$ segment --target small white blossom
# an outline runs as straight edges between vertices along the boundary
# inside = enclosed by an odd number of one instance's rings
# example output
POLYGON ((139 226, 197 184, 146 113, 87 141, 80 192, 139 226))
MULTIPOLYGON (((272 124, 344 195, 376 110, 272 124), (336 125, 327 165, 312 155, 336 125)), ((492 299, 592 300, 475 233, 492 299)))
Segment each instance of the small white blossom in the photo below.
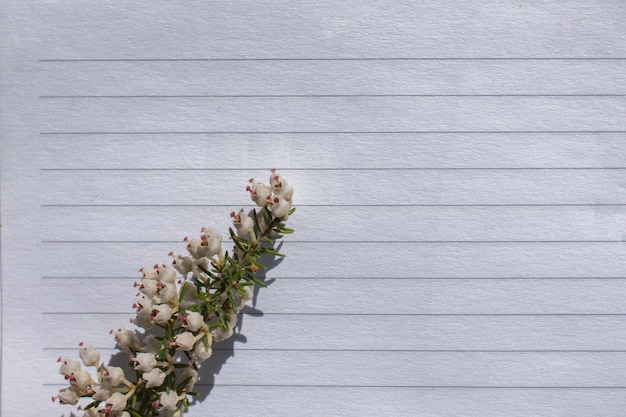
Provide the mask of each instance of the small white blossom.
POLYGON ((242 209, 239 213, 231 212, 231 216, 233 219, 233 224, 237 231, 238 235, 242 236, 251 235, 254 229, 254 222, 252 218, 244 214, 242 209))
POLYGON ((271 195, 272 188, 269 186, 262 183, 256 182, 251 178, 250 184, 246 189, 251 195, 252 200, 259 206, 263 207, 268 204, 268 199, 271 195))
POLYGON ((102 375, 105 381, 107 381, 111 386, 115 386, 119 385, 125 381, 125 375, 123 369, 119 367, 113 366, 109 366, 101 370, 102 375))
POLYGON ((272 174, 270 177, 270 184, 272 188, 272 193, 276 196, 278 196, 288 201, 292 200, 293 191, 293 187, 287 183, 287 181, 279 174, 277 174, 275 170, 272 170, 272 174))
POLYGON ((93 400, 104 401, 110 397, 113 392, 113 387, 107 381, 99 383, 95 383, 92 387, 94 392, 93 397, 92 395, 93 400))
POLYGON ((127 397, 123 394, 119 392, 115 392, 105 401, 110 411, 122 411, 126 407, 127 401, 127 397))
POLYGON ((275 217, 284 220, 289 217, 289 211, 291 210, 292 206, 291 202, 279 196, 275 196, 270 204, 269 209, 275 217))
POLYGON ((53 401, 57 399, 63 404, 68 404, 73 405, 77 404, 80 397, 78 392, 74 388, 70 387, 68 388, 60 389, 58 396, 52 397, 53 401))
POLYGON ((221 249, 222 241, 222 237, 215 229, 211 228, 203 228, 202 231, 200 247, 198 251, 200 255, 198 257, 205 257, 210 258, 215 255, 218 254, 221 249))
POLYGON ((133 369, 143 372, 148 372, 156 367, 157 363, 155 355, 151 353, 142 352, 138 353, 134 359, 132 359, 136 364, 133 369))
POLYGON ((153 306, 151 317, 151 320, 157 323, 162 324, 166 323, 171 317, 173 313, 172 309, 169 305, 165 304, 160 304, 153 306))
POLYGON ((193 332, 198 330, 204 326, 204 317, 199 313, 194 311, 190 311, 183 317, 183 327, 193 332))
POLYGON ((178 293, 175 284, 171 283, 161 284, 160 282, 159 288, 155 297, 155 301, 160 304, 168 303, 178 297, 178 293))
POLYGON ((231 311, 228 315, 226 322, 226 327, 219 327, 215 328, 212 332, 214 341, 217 342, 230 338, 234 332, 234 328, 237 323, 237 312, 231 311))
POLYGON ((145 277, 141 279, 141 284, 136 283, 135 286, 138 287, 139 291, 149 298, 154 296, 158 289, 157 282, 156 280, 145 277))
POLYGON ((209 340, 208 341, 208 348, 205 343, 204 338, 196 342, 193 351, 191 352, 191 356, 193 360, 199 363, 203 362, 207 359, 212 355, 212 350, 211 346, 212 340, 211 334, 207 334, 206 336, 209 340))
POLYGON ((160 393, 159 398, 159 406, 160 404, 159 410, 177 410, 177 403, 185 396, 178 396, 175 391, 170 391, 168 392, 164 392, 160 393))
POLYGON ((188 332, 183 332, 174 337, 174 343, 177 350, 188 351, 192 351, 196 338, 192 333, 188 332))
POLYGON ((66 376, 70 375, 77 371, 81 370, 80 362, 71 359, 67 359, 59 357, 57 362, 61 363, 60 370, 59 368, 59 373, 66 376))
POLYGON ((83 391, 94 382, 92 378, 90 373, 85 371, 77 371, 65 378, 69 379, 71 385, 78 389, 83 391))
POLYGON ((158 271, 159 278, 161 282, 167 283, 171 283, 171 284, 175 283, 176 277, 176 271, 173 269, 165 265, 163 265, 158 271))
POLYGON ((246 285, 242 287, 242 292, 237 291, 236 294, 239 300, 239 304, 237 308, 239 310, 240 310, 244 307, 246 302, 252 299, 254 294, 254 289, 252 285, 246 285))
POLYGON ((122 327, 115 331, 111 331, 120 346, 123 351, 130 352, 131 349, 135 350, 139 350, 139 342, 133 331, 126 329, 122 327))
POLYGON ((142 379, 146 381, 146 387, 148 388, 157 387, 161 385, 164 381, 167 375, 167 374, 158 368, 154 368, 150 371, 142 374, 142 379))
POLYGON ((192 263, 192 256, 175 255, 172 251, 168 255, 173 257, 172 266, 182 275, 189 273, 192 269, 193 264, 192 263))
POLYGON ((187 238, 185 238, 187 243, 187 249, 191 256, 196 259, 203 257, 203 252, 201 252, 201 243, 200 239, 198 239, 194 238, 190 240, 187 238))
POLYGON ((155 280, 158 279, 158 271, 154 268, 142 268, 138 271, 142 272, 144 278, 155 280))
POLYGON ((81 341, 79 354, 82 361, 85 366, 98 366, 100 359, 100 353, 96 350, 90 345, 85 346, 81 341))

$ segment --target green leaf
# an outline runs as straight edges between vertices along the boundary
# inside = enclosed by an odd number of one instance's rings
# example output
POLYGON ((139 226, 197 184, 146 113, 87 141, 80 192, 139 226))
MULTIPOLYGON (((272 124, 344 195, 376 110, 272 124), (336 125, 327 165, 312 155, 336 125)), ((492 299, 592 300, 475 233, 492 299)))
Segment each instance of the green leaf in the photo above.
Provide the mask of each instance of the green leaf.
POLYGON ((262 231, 261 229, 258 221, 256 209, 253 209, 251 218, 252 217, 254 224, 254 229, 256 234, 259 235, 263 232, 262 231))
POLYGON ((213 276, 213 274, 207 269, 202 265, 198 263, 197 266, 200 270, 210 276, 213 276))
POLYGON ((188 281, 185 281, 183 284, 178 297, 179 303, 183 301, 182 300, 187 290, 188 286, 188 281))
POLYGON ((92 402, 83 409, 87 410, 91 408, 98 406, 100 403, 100 401, 96 401, 98 400, 92 402))
POLYGON ((136 411, 131 409, 126 410, 131 414, 132 417, 144 417, 136 411))
POLYGON ((272 249, 264 247, 263 249, 264 253, 267 253, 275 256, 284 257, 285 255, 278 252, 272 249))
POLYGON ((260 268, 266 269, 266 266, 261 263, 252 256, 251 256, 248 258, 250 262, 251 263, 256 266, 260 268))
POLYGON ((252 279, 255 283, 264 288, 267 288, 267 284, 253 276, 252 279))
POLYGON ((193 377, 191 376, 182 381, 177 387, 177 390, 181 390, 191 381, 193 377))

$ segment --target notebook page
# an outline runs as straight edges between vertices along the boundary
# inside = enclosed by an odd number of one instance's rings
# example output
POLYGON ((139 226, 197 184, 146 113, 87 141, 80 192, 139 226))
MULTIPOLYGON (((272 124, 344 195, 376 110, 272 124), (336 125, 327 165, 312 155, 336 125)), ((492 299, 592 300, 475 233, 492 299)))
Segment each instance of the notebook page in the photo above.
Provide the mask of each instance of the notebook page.
POLYGON ((269 168, 277 168, 294 184, 296 213, 289 221, 296 230, 281 247, 287 257, 265 274, 271 284, 241 318, 240 334, 218 346, 201 375, 200 398, 187 415, 312 416, 621 416, 626 405, 626 264, 624 238, 626 234, 626 119, 626 8, 621 1, 505 2, 422 1, 208 2, 15 2, 4 0, 1 26, 2 334, 2 416, 70 416, 73 408, 52 403, 49 398, 65 385, 56 363, 57 356, 77 358, 79 341, 100 348, 105 362, 116 351, 108 330, 129 323, 139 267, 168 261, 167 252, 185 250, 181 239, 207 225, 226 232, 229 211, 252 206, 244 190, 249 177, 265 180, 269 168))

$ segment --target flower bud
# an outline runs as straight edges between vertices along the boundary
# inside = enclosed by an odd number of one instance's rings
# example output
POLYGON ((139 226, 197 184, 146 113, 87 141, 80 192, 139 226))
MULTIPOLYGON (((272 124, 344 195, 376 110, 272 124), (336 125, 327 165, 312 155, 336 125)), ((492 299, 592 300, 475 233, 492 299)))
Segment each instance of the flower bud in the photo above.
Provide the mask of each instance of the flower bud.
POLYGON ((82 361, 85 366, 98 366, 100 359, 100 353, 91 346, 92 345, 84 346, 81 342, 79 354, 82 361))

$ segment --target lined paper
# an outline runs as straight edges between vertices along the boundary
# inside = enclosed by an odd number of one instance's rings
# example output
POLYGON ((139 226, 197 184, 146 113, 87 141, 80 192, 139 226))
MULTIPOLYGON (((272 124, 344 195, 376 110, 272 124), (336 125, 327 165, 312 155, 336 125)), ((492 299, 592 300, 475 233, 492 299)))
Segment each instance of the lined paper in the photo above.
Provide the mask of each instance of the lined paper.
POLYGON ((243 313, 238 335, 219 345, 201 375, 199 399, 187 415, 312 416, 621 416, 626 402, 626 214, 626 46, 625 7, 620 1, 498 2, 427 1, 189 2, 182 4, 56 1, 25 4, 4 0, 0 27, 2 200, 2 416, 71 415, 72 408, 49 402, 64 382, 57 372, 56 357, 76 357, 81 340, 102 350, 104 360, 116 352, 108 331, 129 322, 139 267, 167 261, 167 252, 183 250, 182 238, 207 225, 227 232, 229 211, 252 206, 244 190, 248 178, 265 179, 270 168, 278 168, 294 186, 297 211, 290 220, 297 233, 287 237, 281 249, 288 257, 267 271, 268 286, 243 313))

